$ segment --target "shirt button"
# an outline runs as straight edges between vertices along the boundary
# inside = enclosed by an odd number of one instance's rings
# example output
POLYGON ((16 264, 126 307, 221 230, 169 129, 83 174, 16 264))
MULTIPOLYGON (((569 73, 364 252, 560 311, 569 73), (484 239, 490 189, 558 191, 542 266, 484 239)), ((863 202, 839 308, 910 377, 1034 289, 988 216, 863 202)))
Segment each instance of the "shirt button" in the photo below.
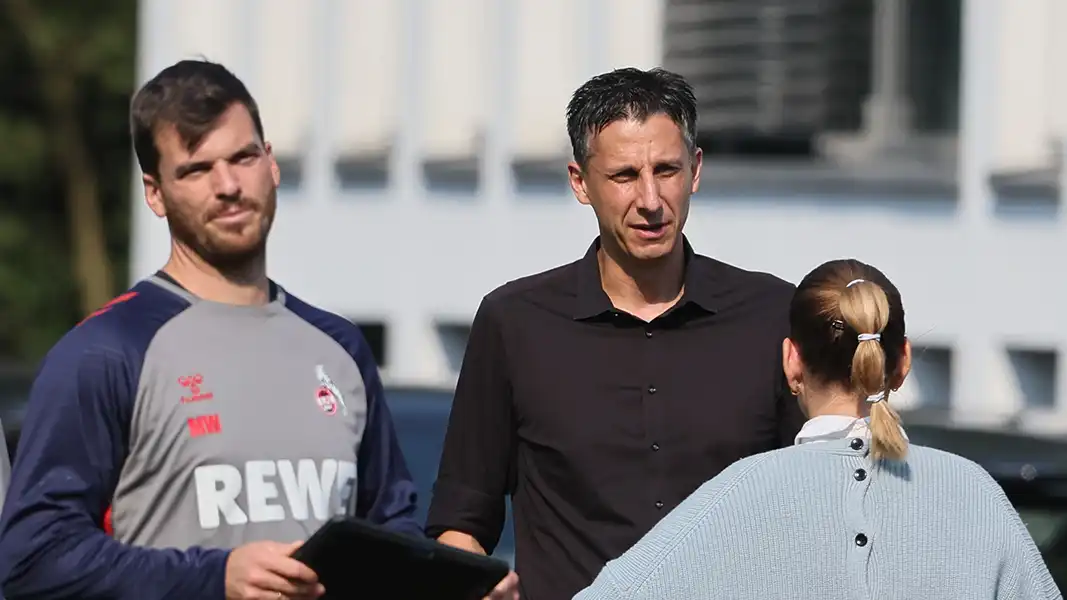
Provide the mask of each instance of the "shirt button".
POLYGON ((654 386, 649 386, 648 391, 649 394, 654 394, 657 392, 657 388, 654 386))
POLYGON ((868 540, 864 534, 861 533, 856 535, 855 539, 855 543, 857 546, 862 547, 866 545, 868 540))
POLYGON ((664 505, 662 501, 656 501, 655 503, 655 507, 658 509, 662 509, 664 505))
POLYGON ((856 481, 862 481, 866 479, 866 471, 861 468, 860 469, 856 469, 854 473, 854 477, 856 481))
POLYGON ((658 451, 660 448, 659 444, 657 443, 653 443, 651 446, 652 451, 658 451))
POLYGON ((853 438, 849 446, 854 450, 858 450, 862 449, 864 444, 862 439, 858 438, 853 438))
POLYGON ((653 334, 652 333, 651 331, 647 330, 645 332, 645 337, 647 338, 651 338, 653 334))

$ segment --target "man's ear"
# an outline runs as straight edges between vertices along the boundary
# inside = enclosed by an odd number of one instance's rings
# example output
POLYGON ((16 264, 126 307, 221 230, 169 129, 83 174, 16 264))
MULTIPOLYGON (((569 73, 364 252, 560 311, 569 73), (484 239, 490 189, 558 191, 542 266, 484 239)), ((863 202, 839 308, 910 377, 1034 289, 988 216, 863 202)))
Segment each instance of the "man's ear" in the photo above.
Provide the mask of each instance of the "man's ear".
POLYGON ((166 211, 161 189, 157 178, 151 175, 145 174, 142 177, 145 201, 148 206, 156 216, 162 218, 166 216, 166 211))
POLYGON ((264 145, 266 154, 270 161, 272 177, 274 186, 276 188, 280 186, 281 178, 280 168, 277 162, 276 158, 273 154, 272 146, 268 141, 264 145))
POLYGON ((586 186, 586 181, 582 167, 574 161, 568 162, 568 177, 571 188, 577 200, 583 205, 587 205, 591 204, 586 186))
POLYGON ((702 150, 697 146, 692 158, 693 163, 692 168, 692 172, 693 180, 691 188, 691 194, 696 194, 699 190, 702 167, 702 150))

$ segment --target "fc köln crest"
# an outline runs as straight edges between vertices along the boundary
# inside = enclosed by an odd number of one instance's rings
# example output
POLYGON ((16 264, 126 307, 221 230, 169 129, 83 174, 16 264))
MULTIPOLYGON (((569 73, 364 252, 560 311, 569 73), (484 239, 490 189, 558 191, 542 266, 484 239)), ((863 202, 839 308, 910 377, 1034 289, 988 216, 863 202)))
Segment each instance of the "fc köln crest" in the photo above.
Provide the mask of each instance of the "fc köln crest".
POLYGON ((316 365, 316 375, 319 384, 315 393, 316 401, 320 407, 326 414, 331 415, 337 413, 339 407, 343 415, 347 413, 347 409, 341 392, 326 373, 322 365, 316 365))

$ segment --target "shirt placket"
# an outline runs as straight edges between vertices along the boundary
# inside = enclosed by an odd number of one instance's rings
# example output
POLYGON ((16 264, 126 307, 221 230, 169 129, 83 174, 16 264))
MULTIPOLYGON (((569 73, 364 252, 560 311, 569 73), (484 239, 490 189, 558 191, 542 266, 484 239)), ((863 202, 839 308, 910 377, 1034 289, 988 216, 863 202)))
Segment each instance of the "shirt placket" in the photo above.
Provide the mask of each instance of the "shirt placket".
POLYGON ((644 389, 642 401, 646 449, 646 460, 649 485, 649 496, 647 500, 653 512, 652 517, 654 521, 662 517, 667 507, 668 495, 666 474, 667 470, 666 454, 667 450, 662 447, 664 432, 664 394, 670 394, 670 382, 661 379, 666 372, 663 363, 665 356, 663 346, 666 330, 657 326, 655 321, 643 325, 639 332, 640 338, 644 389))
POLYGON ((856 589, 857 597, 870 597, 870 593, 867 570, 873 545, 878 542, 871 528, 871 521, 864 509, 864 500, 870 488, 872 477, 869 455, 869 441, 861 437, 852 437, 849 444, 853 458, 847 462, 852 472, 847 484, 846 501, 846 524, 851 547, 848 553, 847 566, 849 577, 856 589))

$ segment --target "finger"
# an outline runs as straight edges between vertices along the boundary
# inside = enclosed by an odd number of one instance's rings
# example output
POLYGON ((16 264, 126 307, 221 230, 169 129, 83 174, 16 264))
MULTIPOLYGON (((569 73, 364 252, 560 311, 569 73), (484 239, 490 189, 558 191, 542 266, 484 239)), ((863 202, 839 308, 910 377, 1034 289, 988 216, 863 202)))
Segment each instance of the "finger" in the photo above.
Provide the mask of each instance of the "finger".
POLYGON ((494 588, 486 600, 514 600, 518 598, 518 576, 513 570, 502 580, 494 588))
POLYGON ((325 587, 321 584, 316 584, 312 590, 302 595, 293 596, 290 600, 318 600, 321 596, 325 594, 325 587))
POLYGON ((268 570, 277 575, 284 578, 295 582, 309 584, 314 584, 318 583, 318 578, 316 573, 309 567, 301 562, 284 555, 269 557, 265 565, 268 570))
POLYGON ((312 599, 317 598, 325 593, 325 588, 323 584, 319 583, 306 583, 291 581, 289 582, 293 584, 297 591, 293 595, 294 600, 302 600, 306 598, 312 599))
POLYGON ((267 551, 278 554, 288 555, 304 544, 303 541, 280 542, 269 540, 262 541, 262 543, 267 551))
POLYGON ((280 592, 286 598, 308 593, 310 586, 305 584, 303 585, 288 580, 274 573, 267 571, 260 571, 249 577, 249 582, 258 590, 266 594, 266 597, 276 600, 280 592))

